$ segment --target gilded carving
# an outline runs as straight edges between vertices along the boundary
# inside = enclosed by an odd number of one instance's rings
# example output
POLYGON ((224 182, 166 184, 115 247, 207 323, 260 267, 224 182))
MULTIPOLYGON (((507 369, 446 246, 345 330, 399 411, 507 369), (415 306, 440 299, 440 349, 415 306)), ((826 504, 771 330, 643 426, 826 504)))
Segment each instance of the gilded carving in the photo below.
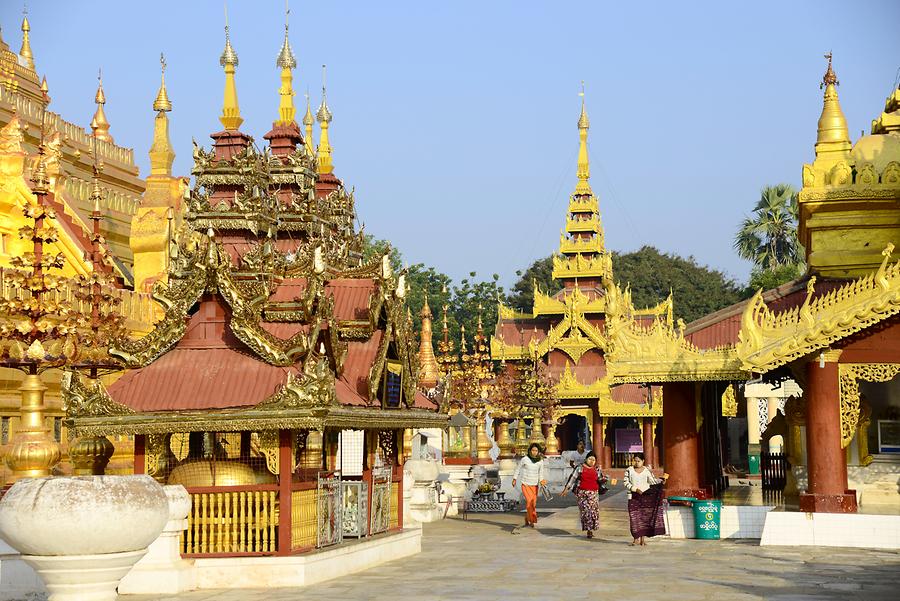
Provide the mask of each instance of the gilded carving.
POLYGON ((733 384, 729 384, 721 396, 721 402, 722 408, 721 412, 723 417, 737 417, 737 412, 738 406, 734 386, 733 384))
POLYGON ((101 381, 95 379, 91 384, 86 383, 80 373, 76 371, 68 371, 64 375, 61 388, 64 408, 68 419, 83 417, 108 417, 129 415, 135 413, 131 409, 114 401, 109 395, 101 381))
POLYGON ((279 453, 280 449, 279 432, 276 430, 264 430, 259 433, 259 452, 265 457, 267 470, 278 477, 279 473, 280 458, 279 453))
POLYGON ((858 381, 863 380, 870 382, 886 382, 891 380, 900 373, 900 364, 865 363, 853 364, 838 364, 840 388, 841 436, 842 447, 847 448, 857 431, 860 418, 860 395, 858 381))
POLYGON ((776 314, 768 309, 759 291, 749 303, 742 316, 737 350, 743 367, 746 371, 765 372, 822 349, 837 341, 900 313, 900 262, 890 264, 889 260, 893 249, 892 243, 883 251, 884 259, 877 271, 813 299, 811 286, 803 305, 776 314))

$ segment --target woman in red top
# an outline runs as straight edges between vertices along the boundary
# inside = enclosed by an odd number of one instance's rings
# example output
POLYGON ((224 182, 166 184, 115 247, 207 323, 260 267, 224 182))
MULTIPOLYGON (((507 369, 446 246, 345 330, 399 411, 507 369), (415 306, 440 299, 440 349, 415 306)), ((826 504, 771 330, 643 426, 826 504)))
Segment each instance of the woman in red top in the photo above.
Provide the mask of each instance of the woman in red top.
MULTIPOLYGON (((593 538, 593 531, 599 528, 599 497, 601 487, 607 480, 597 465, 596 455, 592 452, 587 455, 583 464, 577 468, 575 473, 576 477, 573 487, 578 503, 581 518, 582 528, 586 533, 587 538, 593 538)), ((567 487, 562 494, 567 494, 567 487)))

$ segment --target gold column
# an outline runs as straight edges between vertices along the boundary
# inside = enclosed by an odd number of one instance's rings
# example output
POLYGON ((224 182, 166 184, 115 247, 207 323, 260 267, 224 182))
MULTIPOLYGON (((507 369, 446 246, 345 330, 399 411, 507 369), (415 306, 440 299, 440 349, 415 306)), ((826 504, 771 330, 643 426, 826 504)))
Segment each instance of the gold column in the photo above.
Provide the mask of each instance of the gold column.
POLYGON ((73 475, 104 475, 106 467, 115 451, 114 445, 104 436, 81 437, 69 449, 68 455, 73 467, 73 475))
POLYGON ((22 400, 20 414, 20 424, 6 457, 7 464, 12 471, 10 479, 11 483, 23 478, 37 478, 51 475, 52 468, 59 463, 61 456, 60 447, 50 434, 44 420, 44 394, 47 389, 37 374, 27 374, 20 388, 22 400))
POLYGON ((411 456, 413 443, 413 430, 410 428, 403 429, 402 448, 401 454, 404 460, 408 460, 411 456))

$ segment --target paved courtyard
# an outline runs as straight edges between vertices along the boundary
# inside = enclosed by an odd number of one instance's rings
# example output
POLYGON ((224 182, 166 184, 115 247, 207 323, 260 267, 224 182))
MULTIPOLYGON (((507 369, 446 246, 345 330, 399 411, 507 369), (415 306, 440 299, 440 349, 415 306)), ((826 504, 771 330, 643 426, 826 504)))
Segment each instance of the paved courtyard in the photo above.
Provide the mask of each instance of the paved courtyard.
MULTIPOLYGON (((201 601, 314 600, 321 601, 374 600, 406 601, 519 600, 631 599, 748 601, 761 599, 785 601, 815 600, 896 601, 900 587, 900 553, 869 550, 802 547, 792 548, 762 548, 752 541, 708 541, 653 539, 647 548, 630 547, 624 494, 620 493, 604 499, 600 537, 590 541, 581 536, 577 508, 570 506, 543 510, 538 529, 512 534, 521 514, 470 514, 468 520, 452 519, 425 526, 422 554, 341 579, 297 589, 202 591, 181 595, 178 599, 201 601)), ((161 601, 172 597, 126 596, 125 601, 161 601)))

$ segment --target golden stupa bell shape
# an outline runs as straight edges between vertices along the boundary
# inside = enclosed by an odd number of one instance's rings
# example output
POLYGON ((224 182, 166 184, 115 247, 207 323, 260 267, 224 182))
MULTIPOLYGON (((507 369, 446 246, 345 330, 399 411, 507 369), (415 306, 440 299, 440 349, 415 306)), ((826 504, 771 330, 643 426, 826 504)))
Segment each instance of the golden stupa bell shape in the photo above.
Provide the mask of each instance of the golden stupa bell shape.
POLYGON ((302 120, 304 125, 305 145, 310 155, 315 155, 315 149, 313 139, 313 126, 315 122, 311 109, 309 93, 305 93, 306 101, 306 112, 302 120))
POLYGON ((175 154, 169 138, 169 125, 166 113, 172 110, 172 104, 168 96, 165 81, 165 74, 166 64, 164 55, 160 53, 161 75, 161 84, 152 109, 157 112, 154 124, 154 130, 153 141, 149 151, 151 167, 151 175, 170 176, 175 154))
POLYGON ((823 153, 849 153, 851 146, 847 122, 840 105, 836 87, 840 84, 832 67, 832 54, 828 52, 825 56, 828 61, 827 69, 820 87, 824 88, 823 110, 818 122, 817 141, 815 146, 817 156, 823 153))
POLYGON ((433 347, 432 338, 432 320, 433 316, 428 303, 427 292, 424 298, 424 302, 421 314, 421 329, 420 346, 418 354, 418 358, 420 367, 419 378, 419 384, 420 388, 429 389, 435 387, 439 380, 439 370, 433 347))
POLYGON ((161 111, 167 112, 172 110, 172 104, 168 96, 165 79, 166 62, 163 54, 161 53, 160 57, 161 69, 161 84, 153 104, 153 110, 158 112, 161 111))

